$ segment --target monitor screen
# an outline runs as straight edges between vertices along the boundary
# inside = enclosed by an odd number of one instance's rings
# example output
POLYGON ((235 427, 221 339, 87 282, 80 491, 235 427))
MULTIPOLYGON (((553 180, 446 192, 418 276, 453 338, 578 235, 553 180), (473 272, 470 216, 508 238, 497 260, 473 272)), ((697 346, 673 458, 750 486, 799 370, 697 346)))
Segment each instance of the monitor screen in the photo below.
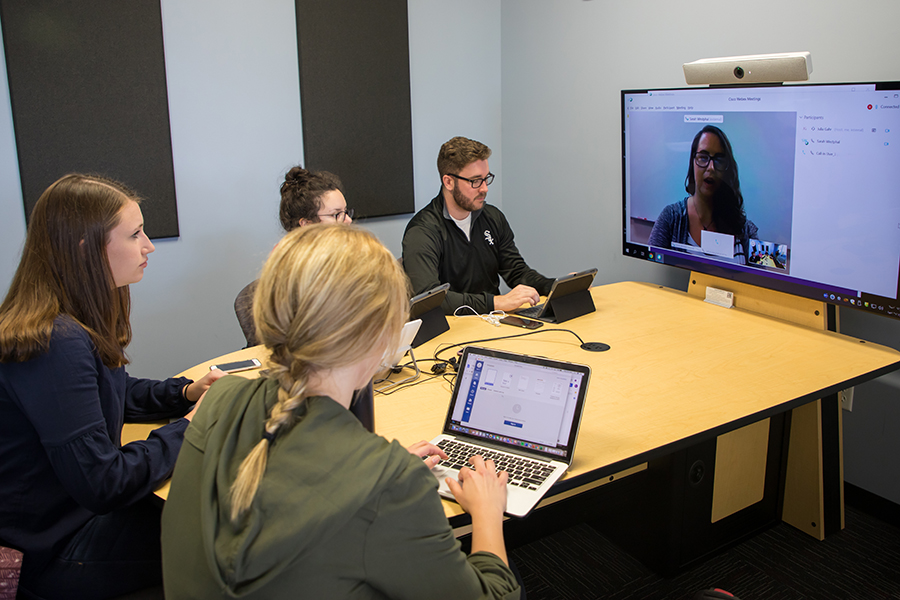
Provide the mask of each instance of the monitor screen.
POLYGON ((622 91, 623 196, 624 218, 623 253, 628 256, 703 272, 810 298, 899 318, 898 283, 900 276, 900 82, 813 85, 779 85, 622 91))

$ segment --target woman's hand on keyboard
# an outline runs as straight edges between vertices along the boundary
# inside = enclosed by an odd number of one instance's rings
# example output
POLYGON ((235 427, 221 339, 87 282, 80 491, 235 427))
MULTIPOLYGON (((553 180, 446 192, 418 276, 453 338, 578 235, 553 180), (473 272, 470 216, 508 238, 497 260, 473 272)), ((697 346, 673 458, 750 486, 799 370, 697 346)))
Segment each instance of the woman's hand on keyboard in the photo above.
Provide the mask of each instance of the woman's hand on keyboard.
POLYGON ((422 440, 408 447, 407 450, 412 454, 423 458, 425 464, 429 469, 435 467, 441 460, 445 460, 449 457, 441 448, 429 442, 422 440))
POLYGON ((497 474, 493 460, 485 460, 480 456, 472 456, 469 461, 475 469, 460 469, 458 482, 448 478, 447 484, 458 502, 473 518, 480 517, 501 519, 506 506, 508 473, 504 472, 497 474))

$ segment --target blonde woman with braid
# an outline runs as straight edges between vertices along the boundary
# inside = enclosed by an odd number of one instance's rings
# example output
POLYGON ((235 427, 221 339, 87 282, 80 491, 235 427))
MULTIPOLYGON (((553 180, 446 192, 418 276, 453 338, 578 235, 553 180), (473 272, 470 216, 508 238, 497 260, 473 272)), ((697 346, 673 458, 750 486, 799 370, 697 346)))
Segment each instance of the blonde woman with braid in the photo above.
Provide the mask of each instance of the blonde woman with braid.
POLYGON ((492 463, 476 457, 453 490, 461 504, 473 517, 472 555, 463 555, 443 512, 435 479, 429 470, 444 455, 437 447, 422 441, 407 449, 367 431, 349 411, 354 391, 370 381, 386 348, 394 346, 407 314, 407 279, 395 258, 369 233, 354 226, 319 224, 293 230, 275 248, 264 267, 254 299, 254 316, 261 341, 271 352, 269 373, 256 381, 230 376, 215 383, 186 433, 163 516, 163 566, 166 598, 228 598, 263 599, 292 598, 519 598, 519 588, 507 562, 502 531, 506 473, 497 474, 492 463))

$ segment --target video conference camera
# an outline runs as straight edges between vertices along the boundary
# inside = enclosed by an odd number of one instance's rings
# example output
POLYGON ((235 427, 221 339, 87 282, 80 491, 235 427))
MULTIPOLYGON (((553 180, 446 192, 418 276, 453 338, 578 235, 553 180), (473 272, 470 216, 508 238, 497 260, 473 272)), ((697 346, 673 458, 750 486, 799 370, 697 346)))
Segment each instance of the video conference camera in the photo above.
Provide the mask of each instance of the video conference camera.
POLYGON ((713 85, 722 84, 732 84, 775 83, 789 81, 807 81, 812 70, 811 52, 791 52, 789 53, 766 54, 702 59, 683 65, 686 83, 690 85, 707 84, 713 85))

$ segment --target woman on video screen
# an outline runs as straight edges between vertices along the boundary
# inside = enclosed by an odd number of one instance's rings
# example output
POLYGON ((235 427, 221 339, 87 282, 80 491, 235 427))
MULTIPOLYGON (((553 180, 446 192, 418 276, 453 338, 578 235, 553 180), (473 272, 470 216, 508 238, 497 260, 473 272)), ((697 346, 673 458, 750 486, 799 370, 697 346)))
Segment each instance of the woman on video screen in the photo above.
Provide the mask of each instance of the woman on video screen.
POLYGON ((700 247, 702 231, 707 231, 734 235, 734 259, 741 264, 746 264, 748 240, 757 238, 757 227, 745 215, 737 168, 730 142, 722 130, 709 124, 701 129, 693 139, 685 185, 685 189, 689 196, 664 208, 657 219, 650 234, 649 245, 661 248, 672 248, 672 242, 700 247))

